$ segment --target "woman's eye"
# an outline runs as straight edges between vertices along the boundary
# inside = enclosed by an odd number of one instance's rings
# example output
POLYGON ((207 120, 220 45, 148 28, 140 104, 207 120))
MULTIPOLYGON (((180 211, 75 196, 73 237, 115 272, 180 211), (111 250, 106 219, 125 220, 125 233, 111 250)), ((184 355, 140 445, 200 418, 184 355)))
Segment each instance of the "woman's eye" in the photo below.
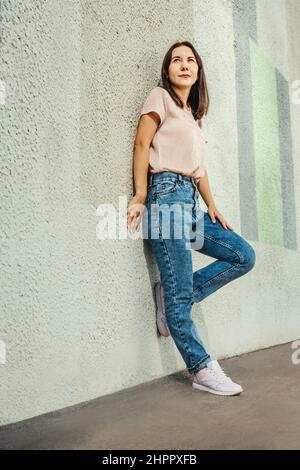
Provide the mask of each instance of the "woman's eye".
MULTIPOLYGON (((174 59, 174 62, 178 61, 180 59, 176 58, 178 59, 174 59)), ((188 59, 194 61, 196 61, 192 58, 188 59)))

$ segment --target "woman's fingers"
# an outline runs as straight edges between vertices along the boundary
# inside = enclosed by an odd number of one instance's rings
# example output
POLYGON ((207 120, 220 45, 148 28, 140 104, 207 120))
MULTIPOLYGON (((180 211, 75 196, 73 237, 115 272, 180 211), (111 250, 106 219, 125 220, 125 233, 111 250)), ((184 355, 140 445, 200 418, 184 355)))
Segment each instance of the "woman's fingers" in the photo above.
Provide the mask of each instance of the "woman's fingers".
POLYGON ((208 213, 210 217, 212 222, 215 223, 217 218, 223 228, 227 230, 228 229, 233 230, 233 228, 226 220, 221 213, 217 210, 212 208, 211 210, 208 210, 208 213))
POLYGON ((220 221, 223 227, 223 228, 227 230, 227 227, 226 222, 224 218, 220 218, 222 219, 220 221))
POLYGON ((137 218, 134 220, 133 230, 134 232, 138 230, 139 224, 139 220, 141 219, 137 218))
POLYGON ((132 204, 126 209, 127 219, 127 229, 129 229, 132 233, 138 230, 141 220, 143 212, 145 208, 145 205, 139 203, 137 204, 132 204))
POLYGON ((137 228, 139 223, 140 217, 139 211, 138 210, 135 214, 128 218, 128 222, 127 227, 132 233, 136 231, 137 228))
POLYGON ((226 220, 223 216, 221 216, 217 218, 220 220, 220 221, 223 227, 223 228, 227 230, 228 229, 233 230, 233 226, 232 228, 231 226, 226 220))
POLYGON ((208 211, 210 217, 212 222, 215 223, 215 216, 213 211, 208 211))
POLYGON ((227 229, 233 230, 233 229, 230 224, 225 220, 227 219, 223 219, 226 230, 227 229))

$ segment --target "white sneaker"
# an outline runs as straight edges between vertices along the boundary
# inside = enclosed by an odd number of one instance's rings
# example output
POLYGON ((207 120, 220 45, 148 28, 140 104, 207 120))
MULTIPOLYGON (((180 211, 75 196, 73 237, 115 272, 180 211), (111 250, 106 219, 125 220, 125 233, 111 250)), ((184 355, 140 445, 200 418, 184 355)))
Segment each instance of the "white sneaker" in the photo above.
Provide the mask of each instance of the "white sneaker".
POLYGON ((156 321, 158 330, 161 335, 166 337, 170 335, 170 332, 168 327, 166 318, 165 313, 164 296, 164 292, 163 287, 162 287, 160 282, 156 282, 154 286, 155 295, 156 307, 156 321))
POLYGON ((194 377, 192 385, 193 388, 209 392, 214 394, 227 396, 232 395, 238 395, 243 391, 242 387, 238 384, 233 382, 225 373, 219 364, 217 360, 213 360, 208 362, 205 368, 203 368, 194 374, 194 377))

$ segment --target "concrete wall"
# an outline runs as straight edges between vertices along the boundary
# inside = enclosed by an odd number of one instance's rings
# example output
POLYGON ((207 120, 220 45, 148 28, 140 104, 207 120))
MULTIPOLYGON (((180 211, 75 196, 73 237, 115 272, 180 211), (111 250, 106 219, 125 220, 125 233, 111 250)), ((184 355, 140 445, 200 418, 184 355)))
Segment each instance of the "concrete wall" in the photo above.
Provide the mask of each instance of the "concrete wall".
MULTIPOLYGON (((217 205, 238 232, 247 238, 256 250, 258 260, 253 271, 193 307, 194 319, 209 351, 219 359, 300 338, 299 291, 300 267, 300 199, 299 142, 300 105, 290 99, 291 86, 300 76, 298 52, 300 15, 297 0, 263 0, 133 1, 59 0, 29 1, 5 0, 1 4, 1 101, 1 293, 0 424, 14 422, 72 405, 181 370, 185 365, 171 338, 159 338, 156 333, 154 308, 151 287, 159 275, 153 256, 143 239, 99 240, 96 236, 96 208, 102 203, 119 204, 119 196, 131 198, 133 143, 140 109, 148 92, 158 83, 162 58, 168 47, 177 39, 189 39, 195 44, 205 64, 212 107, 203 125, 209 139, 207 159, 210 182, 217 205)), ((204 266, 213 260, 193 252, 194 269, 204 266)))

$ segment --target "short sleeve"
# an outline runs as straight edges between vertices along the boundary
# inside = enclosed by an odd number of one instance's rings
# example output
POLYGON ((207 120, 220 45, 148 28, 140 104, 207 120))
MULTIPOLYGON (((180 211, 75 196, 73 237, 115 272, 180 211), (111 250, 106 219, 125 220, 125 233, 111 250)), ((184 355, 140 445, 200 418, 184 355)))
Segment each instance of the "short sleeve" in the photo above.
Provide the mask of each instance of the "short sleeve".
POLYGON ((162 124, 165 119, 166 115, 166 113, 163 93, 164 93, 163 89, 160 87, 154 87, 150 92, 147 97, 141 110, 140 115, 146 114, 152 111, 157 113, 159 115, 160 119, 160 125, 162 124))
POLYGON ((198 124, 200 131, 201 135, 203 138, 206 144, 207 142, 208 144, 208 139, 206 135, 203 131, 202 127, 201 126, 201 122, 202 121, 198 120, 198 124))
POLYGON ((205 173, 207 170, 206 164, 203 162, 202 161, 201 168, 202 172, 201 170, 202 175, 195 178, 195 183, 198 184, 198 182, 199 182, 201 178, 205 176, 205 173))

